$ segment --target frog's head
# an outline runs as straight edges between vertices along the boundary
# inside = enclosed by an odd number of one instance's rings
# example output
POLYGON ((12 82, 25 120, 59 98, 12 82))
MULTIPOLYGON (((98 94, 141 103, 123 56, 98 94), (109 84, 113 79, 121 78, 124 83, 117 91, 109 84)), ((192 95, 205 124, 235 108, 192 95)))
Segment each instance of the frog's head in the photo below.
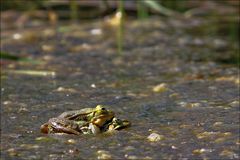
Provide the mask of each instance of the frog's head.
POLYGON ((102 105, 97 105, 95 109, 95 113, 92 119, 91 118, 91 122, 99 127, 102 127, 107 121, 111 120, 114 116, 114 112, 111 111, 105 108, 108 106, 102 105))
POLYGON ((109 107, 105 105, 104 105, 97 105, 95 109, 95 115, 106 114, 110 111, 106 109, 109 107))

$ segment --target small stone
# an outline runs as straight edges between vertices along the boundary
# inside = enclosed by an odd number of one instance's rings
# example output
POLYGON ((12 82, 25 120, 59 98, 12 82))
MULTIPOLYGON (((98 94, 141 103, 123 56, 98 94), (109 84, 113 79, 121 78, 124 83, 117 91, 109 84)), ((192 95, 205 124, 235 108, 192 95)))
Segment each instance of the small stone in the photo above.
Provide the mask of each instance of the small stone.
POLYGON ((213 141, 216 143, 221 143, 225 141, 227 139, 223 137, 220 138, 218 138, 213 141))
POLYGON ((201 148, 203 149, 196 149, 191 152, 194 154, 201 154, 207 152, 212 152, 212 149, 207 149, 201 148))
POLYGON ((222 134, 224 135, 222 136, 231 136, 233 134, 230 132, 226 132, 222 134))
POLYGON ((4 105, 8 105, 12 103, 11 101, 4 101, 3 103, 4 105))
POLYGON ((95 84, 91 84, 91 88, 96 88, 96 85, 95 84))
POLYGON ((105 153, 105 154, 110 152, 108 151, 102 150, 98 150, 97 153, 100 154, 105 153))
POLYGON ((89 147, 93 149, 97 148, 97 146, 96 145, 92 145, 92 146, 89 147))
POLYGON ((57 90, 58 91, 60 92, 65 90, 66 89, 62 87, 58 87, 57 90))
POLYGON ((54 56, 48 55, 44 55, 42 58, 43 60, 48 61, 55 59, 52 57, 54 56))
POLYGON ((16 33, 14 34, 13 35, 13 39, 18 40, 22 38, 22 34, 16 33))
POLYGON ((98 157, 96 158, 101 159, 112 159, 112 157, 109 151, 101 150, 99 150, 97 151, 98 157))
POLYGON ((168 96, 171 98, 176 99, 177 99, 181 96, 180 95, 179 93, 174 93, 168 96))
POLYGON ((131 155, 125 154, 125 158, 130 159, 139 159, 137 156, 133 155, 131 155))
POLYGON ((21 144, 20 147, 27 149, 39 149, 41 147, 39 145, 27 144, 21 144))
POLYGON ((6 151, 8 152, 10 156, 20 156, 20 154, 13 148, 11 148, 6 151))
POLYGON ((94 29, 90 30, 90 33, 93 35, 101 35, 102 34, 102 30, 99 28, 94 29))
POLYGON ((160 135, 156 133, 151 133, 147 138, 148 140, 152 142, 156 142, 164 139, 164 136, 162 135, 160 135))
POLYGON ((202 106, 201 103, 191 103, 185 102, 181 102, 178 104, 182 107, 188 108, 201 107, 202 106))
POLYGON ((77 142, 73 139, 68 139, 67 142, 69 144, 75 144, 77 142))
POLYGON ((38 137, 34 140, 41 142, 49 142, 56 141, 56 139, 48 137, 38 137))
POLYGON ((220 153, 220 156, 225 156, 231 159, 238 159, 239 157, 237 154, 232 151, 225 149, 220 153))
POLYGON ((219 126, 223 124, 223 122, 216 122, 212 125, 215 126, 219 126))
POLYGON ((153 92, 160 93, 161 93, 165 92, 169 90, 168 85, 166 83, 162 83, 158 85, 157 84, 154 88, 153 86, 153 92))
POLYGON ((231 107, 239 107, 239 101, 234 101, 229 104, 231 107))
POLYGON ((191 128, 193 126, 191 125, 183 124, 178 127, 180 128, 191 128))
POLYGON ((51 52, 55 50, 55 47, 53 45, 49 45, 45 44, 41 46, 42 50, 45 52, 51 52))
POLYGON ((21 108, 17 111, 20 112, 29 112, 29 110, 25 107, 19 107, 21 108))
POLYGON ((123 149, 126 151, 130 151, 135 149, 137 149, 132 146, 127 146, 123 149))
POLYGON ((73 154, 78 154, 79 152, 80 151, 76 148, 72 149, 70 149, 69 148, 68 153, 73 154))
POLYGON ((77 91, 75 89, 71 88, 58 87, 56 91, 59 92, 63 92, 76 93, 77 91))
POLYGON ((197 134, 197 136, 198 139, 210 138, 219 134, 221 133, 219 132, 204 132, 197 134))

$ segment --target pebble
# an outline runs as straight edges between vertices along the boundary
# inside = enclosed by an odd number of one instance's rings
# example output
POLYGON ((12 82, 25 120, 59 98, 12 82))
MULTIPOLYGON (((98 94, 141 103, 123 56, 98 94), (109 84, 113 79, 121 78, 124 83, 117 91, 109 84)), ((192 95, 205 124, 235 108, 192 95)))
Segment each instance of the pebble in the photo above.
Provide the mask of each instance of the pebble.
POLYGON ((179 102, 179 105, 182 107, 188 108, 201 107, 202 106, 201 103, 193 103, 183 102, 179 102))
POLYGON ((225 149, 220 153, 220 156, 225 156, 231 159, 238 159, 239 157, 237 154, 232 151, 225 149))
POLYGON ((232 133, 231 132, 227 132, 221 133, 223 132, 203 132, 201 133, 200 133, 196 135, 198 139, 212 138, 215 137, 215 138, 218 137, 219 138, 224 137, 228 137, 232 135, 232 133))
POLYGON ((98 150, 97 152, 98 156, 97 159, 112 159, 112 156, 109 151, 103 150, 98 150))
POLYGON ((161 93, 165 92, 169 90, 168 85, 166 83, 162 83, 153 87, 153 92, 160 93, 161 93))
POLYGON ((73 139, 68 139, 67 142, 67 144, 75 144, 77 142, 73 139))
POLYGON ((8 152, 10 156, 20 156, 20 154, 13 148, 11 148, 6 151, 8 152))
POLYGON ((101 35, 102 34, 102 30, 100 28, 97 28, 90 30, 90 33, 93 35, 101 35))
POLYGON ((137 156, 133 155, 131 155, 125 154, 125 158, 130 159, 139 159, 137 156))
POLYGON ((41 142, 47 142, 56 141, 56 139, 48 137, 38 137, 34 140, 41 142))
POLYGON ((49 45, 45 44, 41 46, 42 51, 47 52, 51 52, 55 50, 55 46, 51 45, 49 45))
POLYGON ((151 133, 147 138, 148 140, 152 142, 156 142, 164 139, 164 136, 162 135, 160 135, 156 133, 151 133))
POLYGON ((56 91, 59 92, 63 92, 76 93, 77 91, 75 89, 71 88, 58 87, 56 91))
POLYGON ((177 99, 180 98, 180 94, 178 93, 173 93, 169 95, 169 98, 177 99))
POLYGON ((216 122, 212 125, 215 126, 219 126, 223 124, 223 122, 216 122))
POLYGON ((13 35, 13 39, 18 40, 22 38, 22 34, 16 33, 14 34, 13 35))
POLYGON ((191 152, 194 154, 200 154, 208 152, 212 152, 212 149, 207 149, 201 148, 203 149, 196 149, 191 152))
POLYGON ((96 85, 95 84, 91 84, 91 88, 96 88, 96 85))
POLYGON ((225 141, 226 141, 226 137, 220 137, 222 138, 218 138, 213 141, 216 143, 221 143, 225 141))
POLYGON ((27 144, 21 144, 20 147, 27 149, 39 149, 41 147, 39 145, 27 144))
POLYGON ((70 149, 69 148, 68 153, 73 154, 78 154, 79 153, 79 149, 75 148, 74 149, 70 149))
POLYGON ((20 107, 18 111, 19 112, 29 112, 29 110, 25 107, 20 107))
POLYGON ((3 103, 4 105, 8 105, 12 103, 11 101, 4 101, 3 103))
POLYGON ((239 107, 239 101, 234 101, 229 104, 231 107, 239 107))
POLYGON ((131 146, 127 146, 123 149, 126 151, 130 151, 136 149, 135 147, 131 146))
POLYGON ((198 140, 199 139, 209 138, 215 135, 217 135, 221 132, 203 132, 197 135, 198 140))

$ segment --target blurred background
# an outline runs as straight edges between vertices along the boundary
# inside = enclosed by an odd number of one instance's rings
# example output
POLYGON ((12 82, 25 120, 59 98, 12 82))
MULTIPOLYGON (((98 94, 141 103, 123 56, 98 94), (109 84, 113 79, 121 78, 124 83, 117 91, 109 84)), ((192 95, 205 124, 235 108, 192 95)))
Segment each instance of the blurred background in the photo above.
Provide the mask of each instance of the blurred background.
MULTIPOLYGON (((117 1, 109 0, 40 0, 1 0, 1 39, 7 34, 9 30, 17 30, 44 26, 53 27, 64 30, 64 26, 61 29, 61 25, 68 23, 76 24, 80 25, 92 21, 101 21, 100 29, 115 30, 117 33, 117 37, 116 42, 118 47, 118 52, 121 52, 123 45, 123 40, 124 34, 123 29, 124 27, 123 22, 127 27, 127 20, 139 20, 141 23, 153 17, 159 17, 167 19, 174 19, 184 23, 180 25, 176 23, 176 28, 185 25, 184 27, 187 28, 187 32, 191 32, 195 35, 199 35, 203 34, 211 36, 224 37, 224 39, 235 45, 239 42, 239 0, 155 0, 141 0, 137 1, 133 0, 121 0, 117 1), (194 28, 190 28, 193 24, 194 28)), ((229 53, 232 55, 222 61, 228 61, 235 64, 238 60, 235 54, 229 53)), ((216 40, 216 45, 223 45, 224 42, 220 40, 216 40)), ((95 30, 96 34, 98 34, 99 30, 95 30)))

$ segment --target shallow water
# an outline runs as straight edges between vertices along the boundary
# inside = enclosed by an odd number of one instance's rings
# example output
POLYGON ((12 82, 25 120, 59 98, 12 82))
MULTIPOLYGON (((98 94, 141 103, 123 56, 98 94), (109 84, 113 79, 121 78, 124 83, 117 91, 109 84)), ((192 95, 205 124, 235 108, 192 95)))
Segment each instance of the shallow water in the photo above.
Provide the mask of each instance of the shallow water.
MULTIPOLYGON (((46 62, 42 64, 11 63, 4 66, 4 71, 1 76, 2 83, 1 88, 1 153, 2 159, 94 159, 98 158, 129 159, 192 159, 201 158, 224 159, 228 158, 239 159, 239 79, 238 74, 239 70, 236 66, 219 63, 211 53, 216 51, 210 46, 215 44, 210 42, 219 37, 203 37, 192 44, 193 35, 184 33, 184 28, 178 28, 178 31, 174 32, 168 22, 162 21, 156 22, 156 19, 149 19, 150 23, 129 22, 126 30, 127 34, 126 38, 125 51, 120 57, 116 55, 115 50, 114 37, 108 37, 111 31, 103 32, 102 36, 91 35, 89 30, 99 27, 98 23, 91 23, 81 26, 65 26, 71 31, 65 32, 53 32, 53 36, 47 37, 35 35, 34 41, 29 44, 29 40, 23 41, 5 42, 1 48, 14 54, 18 52, 31 54, 34 58, 46 62), (117 117, 128 120, 132 123, 131 127, 109 134, 105 133, 96 136, 88 135, 75 136, 71 135, 45 135, 40 133, 39 127, 51 117, 55 117, 65 111, 93 107, 98 104, 106 104, 116 113, 117 117), (41 76, 21 74, 17 74, 8 70, 30 69, 39 70, 54 71, 56 76, 41 76), (153 88, 162 83, 167 83, 167 89, 160 92, 153 91, 153 88), (162 137, 159 141, 149 141, 147 137, 152 133, 156 133, 162 137), (50 51, 40 47, 44 45, 51 45, 56 48, 50 51), (209 54, 209 58, 205 59, 205 54, 209 54)), ((232 45, 224 40, 224 47, 235 49, 232 45)))

